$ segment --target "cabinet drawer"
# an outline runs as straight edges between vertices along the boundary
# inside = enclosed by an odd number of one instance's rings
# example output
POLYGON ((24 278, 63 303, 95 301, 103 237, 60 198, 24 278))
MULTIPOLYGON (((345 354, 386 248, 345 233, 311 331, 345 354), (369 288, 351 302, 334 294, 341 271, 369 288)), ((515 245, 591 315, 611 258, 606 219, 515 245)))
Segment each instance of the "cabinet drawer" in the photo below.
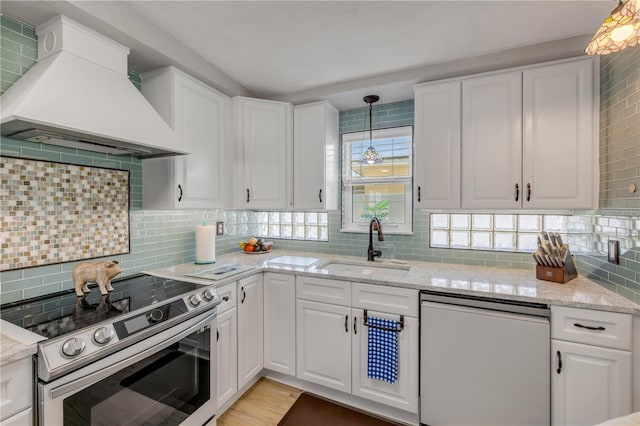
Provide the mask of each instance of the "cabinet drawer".
POLYGON ((5 419, 0 422, 0 426, 32 426, 33 413, 32 408, 29 408, 9 418, 5 419))
POLYGON ((218 295, 224 300, 218 305, 217 309, 218 315, 219 315, 236 306, 237 295, 236 288, 236 282, 233 282, 217 289, 218 295))
POLYGON ((551 334, 553 339, 564 340, 624 350, 631 350, 631 342, 632 316, 627 314, 574 308, 551 306, 551 334))
POLYGON ((30 357, 2 366, 0 373, 0 407, 1 419, 5 420, 11 416, 31 406, 33 380, 32 371, 32 361, 30 357))
POLYGON ((417 290, 377 285, 358 283, 352 283, 352 299, 353 307, 400 315, 404 315, 417 318, 419 303, 417 290))
POLYGON ((346 281, 342 281, 329 279, 325 279, 310 277, 296 276, 296 290, 297 298, 313 301, 343 306, 351 306, 351 296, 350 283, 346 281))

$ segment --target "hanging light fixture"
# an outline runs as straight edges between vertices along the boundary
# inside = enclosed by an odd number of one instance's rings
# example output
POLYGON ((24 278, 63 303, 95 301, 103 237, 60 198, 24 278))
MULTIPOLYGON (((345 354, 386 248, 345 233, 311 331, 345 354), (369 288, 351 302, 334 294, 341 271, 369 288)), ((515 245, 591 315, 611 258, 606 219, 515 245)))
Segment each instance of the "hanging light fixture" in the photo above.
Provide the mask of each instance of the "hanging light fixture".
MULTIPOLYGON (((368 149, 364 152, 360 161, 361 164, 379 164, 383 162, 383 159, 379 155, 377 151, 372 144, 372 104, 379 100, 379 96, 375 95, 368 95, 363 98, 364 102, 369 103, 369 121, 370 125, 369 134, 369 145, 368 149)), ((365 119, 365 131, 366 129, 366 117, 365 119)))
POLYGON ((613 52, 617 52, 627 47, 632 47, 640 44, 640 0, 628 0, 625 2, 619 0, 618 5, 604 21, 585 50, 586 53, 592 55, 605 55, 613 52))

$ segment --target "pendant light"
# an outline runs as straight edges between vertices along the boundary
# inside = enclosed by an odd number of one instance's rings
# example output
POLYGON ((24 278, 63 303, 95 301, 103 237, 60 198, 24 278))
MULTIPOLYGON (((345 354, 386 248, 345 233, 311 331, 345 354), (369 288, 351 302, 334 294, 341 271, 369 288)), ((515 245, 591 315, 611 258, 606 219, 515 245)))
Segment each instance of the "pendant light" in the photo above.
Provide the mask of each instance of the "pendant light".
MULTIPOLYGON (((370 125, 369 138, 369 145, 368 149, 364 152, 360 160, 360 164, 379 164, 383 162, 383 159, 379 155, 377 151, 372 144, 372 104, 379 100, 379 96, 375 95, 368 95, 363 98, 364 102, 369 103, 369 121, 370 125)), ((365 131, 366 129, 366 117, 365 119, 365 131)))
POLYGON ((627 47, 632 47, 640 44, 640 0, 628 0, 625 2, 619 0, 618 5, 604 21, 585 50, 586 53, 592 55, 605 55, 613 52, 617 52, 627 47))

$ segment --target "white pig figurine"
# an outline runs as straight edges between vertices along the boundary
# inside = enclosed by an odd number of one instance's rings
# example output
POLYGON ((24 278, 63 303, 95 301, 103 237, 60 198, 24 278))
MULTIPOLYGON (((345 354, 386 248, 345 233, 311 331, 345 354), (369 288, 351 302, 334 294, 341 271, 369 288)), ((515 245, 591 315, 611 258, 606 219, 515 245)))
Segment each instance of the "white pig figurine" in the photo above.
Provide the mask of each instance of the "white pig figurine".
POLYGON ((118 261, 112 260, 110 261, 104 261, 88 263, 83 263, 79 264, 73 268, 72 277, 77 296, 82 296, 86 293, 90 293, 87 283, 94 282, 98 284, 101 294, 105 295, 114 290, 111 284, 111 279, 123 271, 118 265, 118 261))

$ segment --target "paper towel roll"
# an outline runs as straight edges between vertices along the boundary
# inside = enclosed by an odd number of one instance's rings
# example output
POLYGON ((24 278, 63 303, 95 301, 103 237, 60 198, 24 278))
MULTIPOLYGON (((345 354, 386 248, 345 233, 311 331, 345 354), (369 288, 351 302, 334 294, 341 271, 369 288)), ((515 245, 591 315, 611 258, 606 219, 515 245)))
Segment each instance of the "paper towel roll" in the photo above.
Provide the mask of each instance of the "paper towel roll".
POLYGON ((216 230, 214 225, 197 225, 195 233, 196 235, 196 263, 198 264, 215 263, 215 240, 216 230))

